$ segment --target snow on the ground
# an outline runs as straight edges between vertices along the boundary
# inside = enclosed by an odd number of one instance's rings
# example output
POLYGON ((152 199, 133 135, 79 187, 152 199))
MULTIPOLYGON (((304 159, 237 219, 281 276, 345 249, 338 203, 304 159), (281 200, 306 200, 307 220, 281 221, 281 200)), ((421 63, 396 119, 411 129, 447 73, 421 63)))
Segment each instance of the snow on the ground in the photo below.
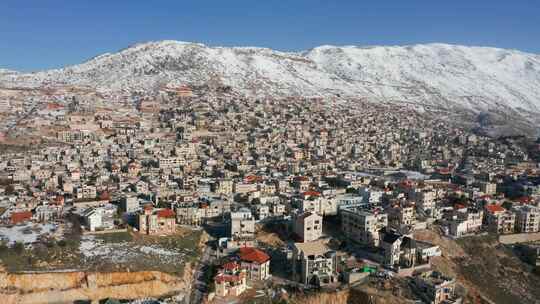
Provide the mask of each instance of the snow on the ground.
POLYGON ((407 176, 408 179, 412 179, 421 180, 429 179, 431 177, 428 175, 426 175, 416 171, 403 170, 397 171, 407 176))
POLYGON ((170 249, 164 248, 158 245, 149 245, 135 244, 131 242, 107 243, 102 240, 91 235, 87 235, 82 237, 79 249, 83 257, 87 259, 96 259, 117 263, 127 262, 134 259, 143 258, 154 258, 156 257, 165 262, 170 262, 177 261, 185 256, 186 252, 182 249, 170 249))
POLYGON ((49 223, 45 224, 40 224, 29 222, 17 225, 9 227, 0 227, 0 238, 7 242, 9 246, 10 245, 20 241, 24 244, 30 244, 36 242, 41 235, 54 234, 58 229, 57 225, 49 223))
POLYGON ((536 54, 493 48, 438 44, 360 47, 348 46, 320 46, 308 51, 292 53, 260 48, 241 48, 211 47, 200 44, 172 41, 142 43, 113 54, 105 54, 81 64, 60 69, 31 73, 16 73, 0 70, 0 83, 4 86, 20 86, 27 87, 40 86, 45 82, 89 86, 105 92, 148 89, 153 90, 165 84, 176 86, 181 84, 198 85, 207 83, 215 79, 241 93, 251 96, 269 96, 288 97, 293 96, 360 97, 375 101, 393 100, 418 106, 441 106, 445 108, 457 106, 473 110, 499 109, 503 106, 535 112, 540 112, 540 57, 536 54))

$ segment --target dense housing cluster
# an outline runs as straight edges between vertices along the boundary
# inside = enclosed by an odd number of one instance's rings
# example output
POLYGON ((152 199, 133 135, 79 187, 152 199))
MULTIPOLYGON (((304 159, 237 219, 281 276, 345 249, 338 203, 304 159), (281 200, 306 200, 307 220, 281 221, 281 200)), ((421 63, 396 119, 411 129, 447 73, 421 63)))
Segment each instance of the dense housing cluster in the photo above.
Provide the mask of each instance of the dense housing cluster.
POLYGON ((428 303, 459 303, 460 297, 455 292, 455 279, 430 270, 430 259, 442 255, 439 246, 414 239, 415 231, 438 228, 450 239, 485 233, 504 234, 534 234, 540 232, 540 169, 517 138, 493 139, 477 135, 461 127, 395 104, 372 104, 359 100, 340 100, 309 98, 254 100, 238 97, 223 88, 220 94, 199 96, 187 86, 174 89, 168 88, 153 96, 129 96, 132 102, 117 100, 113 109, 97 102, 96 97, 72 96, 65 92, 53 103, 45 103, 33 109, 34 117, 20 119, 16 128, 4 126, 3 139, 38 133, 46 143, 43 149, 5 153, 0 161, 0 178, 3 184, 0 196, 1 220, 6 227, 27 222, 65 224, 64 218, 77 216, 85 233, 104 232, 132 227, 135 233, 158 236, 175 234, 177 226, 197 227, 222 224, 225 228, 218 237, 213 263, 220 267, 213 276, 217 297, 240 296, 252 282, 273 280, 274 276, 305 287, 319 287, 358 283, 371 274, 411 277, 411 284, 428 303), (269 231, 270 227, 281 227, 280 236, 284 244, 281 252, 290 270, 275 274, 269 264, 275 253, 259 239, 261 231, 269 231))

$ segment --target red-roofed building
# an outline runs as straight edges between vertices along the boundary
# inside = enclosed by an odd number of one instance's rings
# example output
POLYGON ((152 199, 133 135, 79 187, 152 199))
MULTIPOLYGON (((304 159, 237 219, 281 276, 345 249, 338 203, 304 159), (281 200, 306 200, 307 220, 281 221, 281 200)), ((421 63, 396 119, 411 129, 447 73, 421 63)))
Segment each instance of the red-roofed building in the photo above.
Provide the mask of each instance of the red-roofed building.
POLYGON ((512 212, 507 211, 506 209, 501 206, 497 204, 489 204, 484 207, 486 211, 485 215, 487 226, 489 231, 500 234, 506 234, 515 232, 516 215, 512 212))
POLYGON ((173 210, 169 209, 161 209, 163 210, 158 210, 156 213, 159 218, 175 218, 175 214, 173 210))
POLYGON ((320 196, 321 194, 321 193, 316 191, 310 190, 311 191, 307 191, 303 192, 303 194, 304 198, 311 197, 311 196, 316 197, 320 196))
POLYGON ((176 233, 176 220, 174 211, 170 209, 165 209, 155 210, 151 204, 146 204, 143 208, 143 212, 139 216, 138 222, 138 226, 139 232, 144 234, 151 235, 168 235, 176 233))
POLYGON ((32 212, 30 211, 18 211, 20 212, 15 212, 11 213, 10 220, 12 224, 16 224, 24 222, 31 220, 32 216, 32 212))
POLYGON ((240 264, 233 262, 228 262, 223 265, 214 279, 216 291, 216 295, 221 297, 234 296, 238 296, 244 292, 247 288, 247 278, 246 271, 240 267, 240 264))
POLYGON ((264 252, 256 248, 250 247, 241 247, 238 255, 241 262, 241 268, 247 270, 248 279, 253 280, 267 280, 270 276, 269 267, 270 269, 270 257, 264 252))
POLYGON ((500 205, 496 204, 489 204, 485 206, 485 210, 489 213, 493 214, 502 213, 506 211, 507 210, 500 205))

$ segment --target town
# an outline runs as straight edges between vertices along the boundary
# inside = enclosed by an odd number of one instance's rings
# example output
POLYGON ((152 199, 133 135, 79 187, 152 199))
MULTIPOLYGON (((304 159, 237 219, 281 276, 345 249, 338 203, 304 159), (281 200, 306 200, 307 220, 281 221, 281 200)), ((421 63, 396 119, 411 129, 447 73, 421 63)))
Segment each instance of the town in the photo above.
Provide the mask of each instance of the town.
MULTIPOLYGON (((399 298, 405 303, 484 303, 481 296, 467 289, 452 272, 445 272, 438 261, 453 255, 442 244, 493 237, 521 258, 536 274, 540 265, 540 142, 517 137, 493 138, 475 132, 457 120, 442 120, 428 111, 358 99, 292 97, 288 98, 248 99, 235 94, 227 86, 196 87, 182 85, 161 87, 155 94, 109 95, 79 88, 51 87, 43 92, 3 90, 0 99, 3 114, 1 130, 0 191, 0 258, 8 271, 18 261, 15 271, 54 270, 112 266, 115 271, 132 266, 133 260, 147 260, 140 268, 177 271, 189 260, 194 268, 189 289, 177 303, 232 303, 242 301, 284 300, 294 297, 357 288, 370 295, 399 298), (65 246, 84 256, 56 265, 33 256, 18 260, 13 254, 21 256, 39 247, 65 246), (184 248, 165 246, 163 240, 187 243, 186 238, 205 234, 204 245, 197 246, 198 238, 184 248), (116 238, 120 235, 133 245, 106 245, 102 238, 116 238), (141 254, 129 260, 135 250, 141 254), (115 261, 113 252, 121 252, 115 261)), ((520 303, 534 303, 534 295, 520 303)))

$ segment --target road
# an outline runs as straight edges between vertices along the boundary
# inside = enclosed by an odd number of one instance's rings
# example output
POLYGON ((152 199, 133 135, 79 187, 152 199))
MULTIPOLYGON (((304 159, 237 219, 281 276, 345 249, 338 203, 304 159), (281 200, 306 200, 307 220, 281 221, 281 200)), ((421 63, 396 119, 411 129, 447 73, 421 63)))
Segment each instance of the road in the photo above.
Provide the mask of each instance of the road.
POLYGON ((201 303, 204 297, 208 291, 208 287, 205 281, 205 273, 215 258, 216 254, 212 246, 205 246, 204 250, 201 256, 201 258, 193 275, 192 281, 190 286, 191 290, 186 299, 185 303, 192 304, 197 304, 201 303))

